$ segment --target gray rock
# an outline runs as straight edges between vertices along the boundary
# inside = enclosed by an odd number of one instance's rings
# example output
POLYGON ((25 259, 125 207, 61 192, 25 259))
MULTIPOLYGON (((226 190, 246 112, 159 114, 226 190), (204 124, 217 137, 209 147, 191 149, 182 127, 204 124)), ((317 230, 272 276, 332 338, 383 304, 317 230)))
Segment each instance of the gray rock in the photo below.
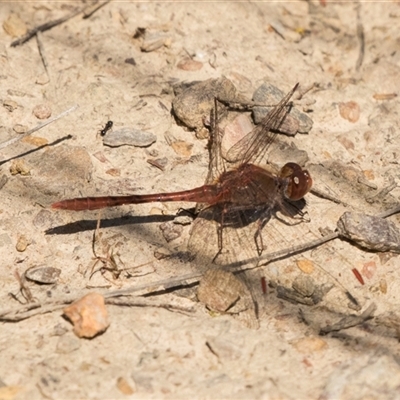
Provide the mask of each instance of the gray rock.
POLYGON ((113 147, 117 147, 127 145, 138 147, 147 147, 154 143, 158 139, 153 133, 149 132, 145 132, 137 129, 127 127, 118 130, 110 131, 103 137, 103 143, 108 146, 113 147))

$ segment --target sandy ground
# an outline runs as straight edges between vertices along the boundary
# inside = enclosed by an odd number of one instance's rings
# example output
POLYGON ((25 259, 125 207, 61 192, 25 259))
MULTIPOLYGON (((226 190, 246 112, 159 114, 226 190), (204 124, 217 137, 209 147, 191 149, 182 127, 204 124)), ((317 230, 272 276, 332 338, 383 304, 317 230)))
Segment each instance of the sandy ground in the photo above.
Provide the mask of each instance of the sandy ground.
POLYGON ((322 229, 332 229, 344 210, 378 213, 395 205, 399 195, 398 182, 400 62, 399 44, 400 2, 334 4, 323 0, 273 3, 249 2, 111 2, 85 20, 81 14, 40 35, 47 73, 35 38, 15 48, 10 43, 30 28, 64 16, 83 6, 80 2, 1 2, 0 59, 0 137, 2 143, 37 125, 47 108, 54 116, 79 103, 79 108, 24 140, 1 149, 0 266, 1 307, 0 344, 0 399, 198 398, 347 399, 399 398, 400 394, 399 337, 399 287, 398 256, 393 252, 367 252, 339 239, 319 249, 264 267, 263 272, 273 287, 266 294, 266 309, 259 318, 260 329, 250 329, 231 315, 215 315, 195 300, 196 285, 181 291, 172 290, 145 298, 153 303, 134 307, 107 305, 111 326, 95 339, 77 339, 56 301, 63 298, 76 299, 92 291, 105 293, 180 276, 195 271, 200 261, 186 263, 181 258, 155 258, 161 252, 183 254, 191 226, 183 226, 181 236, 167 244, 159 225, 171 220, 185 203, 153 204, 106 209, 102 213, 101 243, 97 250, 104 256, 112 248, 121 272, 118 278, 105 269, 89 278, 93 264, 92 239, 99 212, 52 211, 49 206, 59 199, 92 195, 146 193, 188 189, 204 183, 208 161, 206 143, 172 117, 173 85, 225 76, 233 82, 240 94, 249 98, 262 83, 269 82, 286 92, 299 81, 303 92, 311 87, 296 106, 314 121, 311 132, 284 140, 307 152, 315 187, 343 200, 348 207, 311 194, 307 195, 308 224, 288 228, 276 220, 265 226, 266 236, 287 247, 321 235, 322 229), (56 284, 47 285, 25 282, 33 300, 44 305, 30 317, 16 322, 4 321, 7 309, 15 319, 23 306, 14 297, 23 300, 17 275, 34 266, 54 267, 62 271, 56 284), (112 119, 114 131, 127 126, 155 134, 157 141, 147 148, 127 146, 111 148, 104 145, 98 133, 112 119), (305 274, 319 287, 333 286, 320 303, 309 306, 278 297, 279 288, 289 288, 305 274), (349 327, 321 335, 321 329, 347 317, 362 316, 349 327), (360 311, 350 307, 343 286, 359 301, 360 311), (148 163, 148 159, 166 162, 163 171, 148 163), (364 280, 363 286, 351 271, 357 268, 364 280), (136 35, 138 28, 146 28, 146 36, 136 35))

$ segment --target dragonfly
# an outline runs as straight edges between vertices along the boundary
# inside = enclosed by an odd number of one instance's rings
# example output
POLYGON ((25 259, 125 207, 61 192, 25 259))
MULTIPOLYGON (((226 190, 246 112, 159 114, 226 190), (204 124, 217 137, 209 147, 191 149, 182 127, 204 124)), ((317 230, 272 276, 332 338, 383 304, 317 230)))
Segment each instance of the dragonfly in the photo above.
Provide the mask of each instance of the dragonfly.
MULTIPOLYGON (((223 157, 221 147, 222 133, 218 126, 219 118, 219 103, 216 98, 211 114, 211 132, 209 146, 209 163, 208 174, 204 185, 187 190, 167 193, 135 194, 124 196, 109 196, 78 198, 62 200, 51 205, 53 209, 69 210, 74 211, 93 210, 129 204, 138 204, 156 202, 193 202, 198 204, 198 214, 194 224, 189 242, 189 249, 196 253, 204 246, 205 241, 212 240, 204 226, 216 230, 216 250, 212 258, 213 263, 223 263, 223 253, 236 253, 224 247, 226 232, 255 223, 254 243, 259 257, 265 249, 261 234, 262 230, 273 214, 278 211, 285 215, 293 216, 293 202, 299 201, 310 191, 313 181, 308 171, 294 162, 288 162, 276 173, 259 165, 262 160, 289 112, 290 100, 300 84, 296 84, 264 118, 258 125, 230 148, 223 157)), ((237 246, 243 246, 239 237, 237 241, 237 246)))

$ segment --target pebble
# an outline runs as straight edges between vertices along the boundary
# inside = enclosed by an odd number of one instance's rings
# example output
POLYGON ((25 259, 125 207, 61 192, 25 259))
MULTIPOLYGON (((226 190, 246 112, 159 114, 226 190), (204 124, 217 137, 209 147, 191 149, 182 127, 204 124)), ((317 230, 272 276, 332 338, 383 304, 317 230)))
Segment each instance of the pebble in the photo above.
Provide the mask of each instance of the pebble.
POLYGON ((19 252, 24 252, 28 246, 29 246, 30 242, 26 237, 25 235, 20 235, 17 242, 16 246, 16 250, 19 252))
POLYGON ((18 134, 23 134, 27 132, 28 132, 28 127, 24 125, 20 124, 15 124, 13 127, 14 132, 16 132, 18 134))
POLYGON ((350 102, 343 103, 339 103, 339 111, 340 115, 342 118, 354 123, 358 121, 360 116, 360 109, 359 104, 353 101, 348 101, 350 102))
POLYGON ((373 261, 369 261, 364 264, 361 271, 363 276, 367 278, 368 279, 372 279, 375 274, 377 267, 376 263, 373 261))
POLYGON ((10 171, 11 175, 15 175, 19 174, 24 176, 29 175, 30 175, 30 167, 28 167, 23 159, 16 159, 18 160, 13 160, 13 161, 10 167, 10 171))
POLYGON ((250 120, 247 115, 243 114, 239 114, 233 121, 227 124, 224 130, 224 134, 221 141, 221 148, 222 156, 227 160, 227 154, 230 148, 233 146, 250 132, 254 128, 250 120))
POLYGON ((193 222, 193 218, 189 216, 181 215, 183 216, 178 216, 174 218, 173 223, 174 221, 174 224, 184 225, 189 225, 193 222))
POLYGON ((39 147, 43 146, 48 144, 48 140, 46 138, 31 136, 26 136, 20 141, 26 143, 27 143, 34 146, 39 147))
POLYGON ((127 145, 138 147, 147 147, 154 143, 158 139, 153 133, 149 132, 142 131, 137 129, 127 127, 117 130, 109 131, 103 138, 103 143, 108 146, 113 147, 117 147, 127 145))
POLYGON ((8 99, 7 99, 3 101, 3 107, 6 108, 7 111, 12 112, 18 108, 18 103, 12 100, 8 99))
POLYGON ((184 157, 190 157, 192 153, 193 144, 185 142, 186 141, 174 141, 176 142, 172 142, 171 145, 172 148, 175 152, 177 154, 184 157))
MULTIPOLYGON (((307 133, 312 129, 313 123, 312 119, 305 114, 293 107, 292 108, 289 115, 287 115, 279 131, 289 135, 293 135, 297 133, 307 133)), ((253 96, 253 101, 260 103, 264 103, 272 106, 279 103, 279 102, 285 95, 285 93, 273 85, 265 83, 256 89, 253 96)), ((258 124, 264 119, 268 112, 268 108, 264 107, 254 107, 253 112, 253 118, 255 123, 258 124)))
POLYGON ((52 267, 38 266, 40 267, 29 268, 25 273, 26 278, 37 283, 44 284, 52 284, 56 283, 61 273, 61 270, 57 268, 52 267))
POLYGON ((44 104, 40 104, 36 106, 35 106, 33 110, 33 115, 37 118, 43 120, 43 119, 47 119, 51 116, 52 112, 50 107, 48 105, 44 104))
POLYGON ((301 259, 296 261, 297 267, 303 272, 307 274, 311 274, 314 270, 315 269, 314 264, 311 260, 305 259, 301 259))
POLYGON ((177 64, 177 68, 182 70, 189 71, 195 71, 199 70, 203 67, 203 63, 199 61, 194 60, 190 58, 186 58, 182 60, 177 64))
POLYGON ((324 340, 318 337, 304 337, 304 338, 297 340, 291 342, 293 343, 291 343, 299 352, 304 353, 312 353, 318 351, 325 350, 328 346, 327 342, 324 340))
POLYGON ((337 224, 339 235, 356 243, 360 246, 369 250, 379 251, 383 252, 390 251, 400 252, 400 232, 394 223, 386 219, 355 212, 345 212, 340 218, 337 224))
POLYGON ((119 377, 117 380, 117 387, 120 392, 125 395, 132 395, 135 391, 127 381, 124 377, 119 377))
POLYGON ((143 41, 140 47, 141 51, 146 52, 151 52, 156 50, 164 46, 170 47, 172 43, 172 38, 164 33, 155 31, 150 31, 146 30, 143 36, 143 41))
POLYGON ((92 338, 100 333, 104 332, 109 326, 108 314, 105 305, 104 297, 97 293, 89 293, 63 310, 64 315, 74 324, 73 332, 79 337, 92 338))
MULTIPOLYGON (((196 130, 198 137, 203 138, 208 137, 208 132, 205 128, 203 123, 204 117, 209 117, 211 109, 214 107, 214 101, 215 97, 222 99, 226 99, 234 102, 238 95, 235 87, 231 81, 225 77, 215 79, 209 79, 205 81, 195 83, 186 87, 176 95, 172 103, 172 108, 175 115, 180 121, 188 127, 196 130)), ((179 91, 182 87, 175 87, 175 92, 179 91)))
POLYGON ((169 222, 162 223, 160 226, 160 230, 161 230, 166 241, 169 242, 178 238, 182 235, 183 230, 183 226, 178 224, 175 224, 174 221, 167 221, 169 222))
POLYGON ((310 297, 314 294, 315 290, 315 284, 314 279, 309 276, 305 275, 300 275, 295 278, 295 279, 292 284, 292 288, 303 296, 306 297, 310 297))
POLYGON ((197 295, 199 301, 207 306, 211 310, 219 312, 226 312, 231 306, 237 302, 244 289, 242 283, 234 274, 215 268, 206 271, 201 280, 198 288, 197 295))

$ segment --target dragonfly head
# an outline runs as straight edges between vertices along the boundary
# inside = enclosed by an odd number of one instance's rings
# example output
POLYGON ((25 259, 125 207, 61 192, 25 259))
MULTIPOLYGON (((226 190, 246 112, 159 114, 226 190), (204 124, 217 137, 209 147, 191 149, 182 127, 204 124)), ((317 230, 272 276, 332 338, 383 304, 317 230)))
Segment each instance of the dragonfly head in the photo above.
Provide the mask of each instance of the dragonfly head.
POLYGON ((308 171, 303 169, 298 164, 290 162, 284 165, 280 172, 280 177, 286 179, 287 183, 285 190, 285 195, 288 199, 296 201, 302 199, 310 190, 312 186, 312 179, 308 171))

